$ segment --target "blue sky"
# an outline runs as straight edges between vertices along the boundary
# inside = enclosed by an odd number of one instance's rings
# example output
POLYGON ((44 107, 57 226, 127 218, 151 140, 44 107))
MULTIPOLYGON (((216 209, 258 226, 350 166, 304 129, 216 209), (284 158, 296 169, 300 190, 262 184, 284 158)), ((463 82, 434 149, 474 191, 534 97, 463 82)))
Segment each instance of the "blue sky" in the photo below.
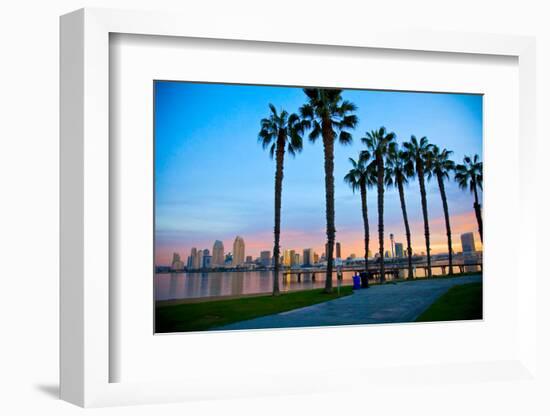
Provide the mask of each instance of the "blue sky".
MULTIPOLYGON (((230 251, 236 234, 244 237, 247 255, 259 256, 259 250, 272 250, 274 173, 275 163, 257 141, 260 119, 269 115, 268 103, 295 113, 306 100, 302 88, 290 87, 253 86, 156 81, 155 86, 155 240, 157 264, 167 264, 173 251, 179 252, 185 259, 191 247, 211 249, 215 239, 223 240, 226 251, 230 251)), ((355 157, 363 147, 360 140, 366 132, 383 126, 396 133, 399 143, 410 139, 411 134, 428 137, 430 142, 454 151, 453 159, 459 163, 465 154, 482 154, 482 95, 417 93, 358 90, 345 90, 342 97, 358 105, 359 126, 353 131, 353 145, 335 147, 335 196, 337 240, 341 242, 344 256, 354 253, 361 257, 362 224, 359 198, 342 180, 350 167, 348 157, 355 157)), ((286 157, 282 204, 282 247, 299 250, 310 246, 321 254, 325 240, 324 174, 322 140, 312 144, 305 138, 303 151, 294 158, 286 157)), ((461 190, 452 181, 446 183, 454 242, 459 245, 460 232, 476 231, 471 194, 461 190)), ((440 196, 436 181, 428 183, 428 204, 434 252, 445 251, 445 234, 440 196)), ((405 191, 412 230, 413 249, 418 252, 424 251, 420 199, 417 180, 411 180, 405 191)), ((405 242, 403 222, 397 191, 391 189, 386 192, 385 211, 386 234, 394 233, 396 241, 405 242)), ((371 227, 371 251, 377 251, 377 234, 376 189, 371 189, 368 196, 369 216, 371 227)))

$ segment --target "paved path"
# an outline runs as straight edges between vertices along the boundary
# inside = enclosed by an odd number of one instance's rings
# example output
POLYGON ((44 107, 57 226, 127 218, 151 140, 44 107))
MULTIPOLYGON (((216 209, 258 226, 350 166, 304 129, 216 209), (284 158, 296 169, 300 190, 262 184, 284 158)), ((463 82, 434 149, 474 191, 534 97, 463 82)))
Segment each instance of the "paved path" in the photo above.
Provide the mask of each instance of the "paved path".
POLYGON ((410 282, 372 286, 368 289, 363 289, 356 291, 351 295, 330 301, 290 311, 230 324, 216 329, 220 330, 320 326, 359 324, 412 322, 440 296, 453 286, 473 282, 482 282, 481 274, 463 277, 434 279, 410 282))

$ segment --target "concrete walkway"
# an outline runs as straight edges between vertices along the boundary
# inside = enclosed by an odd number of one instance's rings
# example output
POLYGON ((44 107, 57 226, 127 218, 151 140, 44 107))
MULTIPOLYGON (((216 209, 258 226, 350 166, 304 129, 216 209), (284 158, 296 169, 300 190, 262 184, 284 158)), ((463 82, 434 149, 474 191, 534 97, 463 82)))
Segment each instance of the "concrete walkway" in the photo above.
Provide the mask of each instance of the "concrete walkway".
POLYGON ((481 275, 473 275, 464 277, 433 279, 427 280, 381 285, 355 291, 352 295, 310 306, 290 311, 230 324, 216 329, 221 330, 297 327, 324 326, 362 324, 412 322, 438 298, 453 286, 462 284, 482 281, 481 275))

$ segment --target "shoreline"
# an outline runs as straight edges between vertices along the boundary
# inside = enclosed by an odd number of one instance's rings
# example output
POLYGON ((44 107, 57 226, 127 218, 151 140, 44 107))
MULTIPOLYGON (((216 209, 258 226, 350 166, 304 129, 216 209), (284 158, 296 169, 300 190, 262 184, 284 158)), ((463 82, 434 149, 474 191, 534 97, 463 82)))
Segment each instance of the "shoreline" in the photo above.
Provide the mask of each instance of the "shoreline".
MULTIPOLYGON (((177 298, 171 299, 155 300, 155 308, 160 307, 176 305, 201 303, 228 300, 251 298, 260 297, 271 296, 271 291, 266 292, 261 292, 236 295, 223 295, 206 297, 188 298, 177 298)), ((404 279, 388 280, 384 283, 376 282, 369 282, 369 286, 388 285, 409 282, 429 280, 434 280, 451 279, 475 275, 481 275, 483 278, 483 272, 468 272, 466 273, 450 275, 438 275, 429 279, 426 277, 420 277, 410 280, 404 279)), ((322 288, 314 288, 296 289, 281 291, 281 295, 288 293, 302 292, 306 291, 322 289, 322 288)), ((353 286, 347 280, 346 284, 342 284, 340 288, 353 286)), ((337 291, 337 286, 333 286, 333 290, 337 291)))

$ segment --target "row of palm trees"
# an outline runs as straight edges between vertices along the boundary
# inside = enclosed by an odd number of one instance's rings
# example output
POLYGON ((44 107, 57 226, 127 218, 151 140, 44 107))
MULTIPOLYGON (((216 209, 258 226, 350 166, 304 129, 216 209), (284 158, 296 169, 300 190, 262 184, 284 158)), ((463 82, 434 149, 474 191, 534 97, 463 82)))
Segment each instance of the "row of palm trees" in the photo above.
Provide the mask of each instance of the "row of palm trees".
MULTIPOLYGON (((412 248, 403 187, 411 177, 416 176, 419 182, 424 222, 429 278, 431 273, 430 239, 425 184, 425 177, 429 180, 435 177, 438 181, 445 214, 449 251, 449 261, 452 265, 451 231, 444 182, 454 170, 456 179, 462 188, 469 186, 475 197, 474 207, 481 237, 482 235, 481 211, 477 191, 482 188, 482 163, 477 156, 464 158, 464 165, 456 165, 449 158, 452 152, 430 144, 425 136, 418 141, 414 136, 400 148, 396 141, 396 135, 382 128, 369 132, 361 140, 366 147, 355 160, 350 158, 352 168, 343 179, 355 190, 360 190, 362 215, 364 225, 365 269, 368 272, 369 228, 367 205, 367 188, 377 186, 380 275, 384 280, 384 189, 389 186, 396 186, 399 192, 407 240, 408 268, 408 277, 412 279, 412 248)), ((282 190, 285 152, 294 156, 303 149, 303 137, 307 131, 309 140, 314 143, 321 137, 323 143, 324 155, 327 248, 326 252, 327 264, 325 284, 325 292, 332 292, 332 274, 334 265, 335 221, 334 194, 334 146, 337 142, 344 145, 352 143, 351 130, 357 126, 356 105, 342 98, 342 89, 305 88, 306 103, 300 107, 299 114, 289 113, 285 110, 278 111, 273 104, 269 104, 270 115, 260 121, 260 131, 258 137, 264 149, 269 149, 270 156, 276 160, 275 181, 274 267, 273 294, 279 295, 278 273, 280 268, 280 230, 282 190)))
POLYGON ((376 187, 378 195, 378 220, 380 271, 381 280, 384 280, 384 222, 383 218, 384 202, 384 188, 394 186, 398 190, 407 244, 408 278, 413 278, 411 236, 404 190, 409 178, 418 177, 423 217, 428 271, 428 277, 432 277, 431 268, 430 233, 427 207, 426 180, 437 179, 444 215, 447 239, 449 266, 448 273, 453 275, 453 258, 451 226, 445 185, 445 181, 450 179, 452 173, 461 188, 469 187, 474 195, 474 207, 481 240, 482 240, 482 227, 481 208, 478 197, 478 189, 482 190, 482 164, 477 154, 473 158, 466 156, 463 164, 457 164, 449 158, 453 152, 429 143, 427 137, 422 137, 419 141, 414 135, 400 147, 396 141, 394 133, 387 133, 385 128, 381 126, 380 130, 369 132, 362 140, 367 149, 361 151, 357 160, 350 158, 351 168, 344 178, 354 192, 359 189, 361 193, 361 206, 365 237, 365 270, 368 271, 369 229, 366 195, 368 188, 376 187))

